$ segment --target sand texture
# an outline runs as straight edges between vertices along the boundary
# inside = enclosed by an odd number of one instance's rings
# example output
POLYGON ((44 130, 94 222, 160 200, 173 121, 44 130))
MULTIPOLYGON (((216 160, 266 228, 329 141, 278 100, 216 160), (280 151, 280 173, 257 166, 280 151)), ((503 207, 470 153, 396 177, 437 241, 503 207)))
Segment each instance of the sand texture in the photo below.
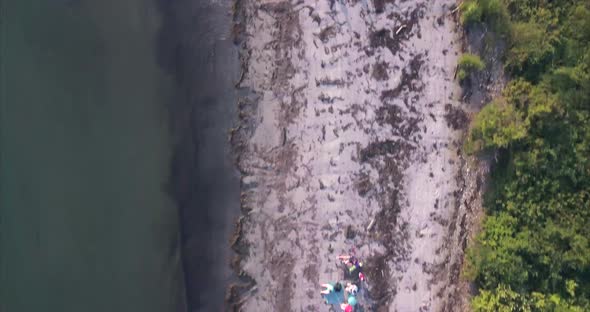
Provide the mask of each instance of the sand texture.
POLYGON ((461 138, 468 121, 458 84, 454 77, 456 64, 461 47, 457 24, 452 13, 456 1, 327 0, 272 1, 265 0, 240 0, 236 8, 238 17, 235 29, 241 47, 242 77, 236 86, 248 94, 239 101, 241 126, 233 132, 232 141, 238 154, 238 166, 242 174, 242 218, 239 223, 234 248, 239 253, 233 265, 249 286, 230 291, 230 297, 238 311, 329 311, 319 294, 320 283, 344 279, 343 270, 337 266, 336 255, 352 252, 363 259, 368 280, 361 299, 363 311, 438 311, 451 310, 464 242, 464 234, 461 230, 466 208, 461 204, 465 189, 465 161, 460 157, 461 138))

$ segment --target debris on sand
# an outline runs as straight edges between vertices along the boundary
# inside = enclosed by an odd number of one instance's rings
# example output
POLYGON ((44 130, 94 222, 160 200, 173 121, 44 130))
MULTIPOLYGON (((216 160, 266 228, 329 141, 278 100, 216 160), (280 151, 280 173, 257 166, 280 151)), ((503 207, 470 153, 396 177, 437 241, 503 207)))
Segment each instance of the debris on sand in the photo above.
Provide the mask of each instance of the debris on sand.
POLYGON ((394 0, 373 0, 375 11, 378 14, 383 13, 385 8, 386 4, 390 3, 392 4, 396 1, 394 0))
POLYGON ((373 67, 372 78, 379 81, 385 81, 389 79, 389 75, 387 71, 389 66, 390 65, 386 62, 378 62, 373 65, 373 67))
POLYGON ((424 86, 419 76, 420 70, 424 62, 420 54, 413 57, 409 64, 409 66, 402 71, 402 75, 399 84, 395 88, 390 90, 386 90, 381 93, 381 100, 390 100, 398 97, 403 91, 410 92, 421 92, 424 86))
POLYGON ((443 23, 452 1, 392 1, 239 0, 236 31, 241 48, 242 76, 238 84, 244 96, 240 101, 240 124, 231 135, 242 183, 242 217, 233 244, 237 256, 232 266, 243 279, 229 289, 228 299, 239 311, 325 311, 318 289, 321 281, 335 281, 353 277, 334 265, 334 255, 353 252, 364 260, 365 292, 359 303, 366 311, 418 311, 426 305, 433 310, 446 305, 446 296, 436 296, 450 284, 449 279, 440 279, 451 269, 446 266, 450 248, 444 248, 450 234, 449 224, 456 208, 455 192, 459 192, 456 177, 461 164, 452 145, 462 137, 455 125, 462 125, 458 86, 451 78, 459 50, 452 22, 443 23), (446 109, 443 102, 453 105, 446 109))
MULTIPOLYGON (((370 47, 375 48, 381 47, 389 49, 392 54, 396 55, 402 46, 402 43, 415 35, 421 38, 421 29, 419 24, 419 20, 424 17, 425 7, 425 3, 417 3, 415 7, 411 10, 406 10, 403 15, 398 12, 393 12, 387 17, 391 20, 398 21, 396 29, 391 29, 383 28, 370 34, 370 47)), ((382 2, 384 1, 378 0, 376 2, 382 2)))
POLYGON ((469 119, 465 111, 460 108, 456 107, 451 104, 445 104, 445 114, 444 116, 448 126, 455 130, 464 129, 468 126, 469 119))

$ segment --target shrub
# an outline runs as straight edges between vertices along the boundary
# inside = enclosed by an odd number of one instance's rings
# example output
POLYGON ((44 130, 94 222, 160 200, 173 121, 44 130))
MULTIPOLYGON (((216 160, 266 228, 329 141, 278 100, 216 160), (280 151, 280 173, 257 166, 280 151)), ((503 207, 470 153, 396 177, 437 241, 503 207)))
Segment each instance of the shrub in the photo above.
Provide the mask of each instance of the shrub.
POLYGON ((512 32, 513 43, 506 60, 506 67, 513 72, 517 73, 529 69, 536 76, 540 74, 536 71, 542 70, 542 66, 546 63, 548 58, 553 54, 554 50, 550 38, 545 31, 543 25, 532 22, 526 23, 517 23, 513 25, 512 32))
POLYGON ((556 294, 546 295, 534 291, 531 295, 524 295, 512 290, 508 285, 500 285, 492 291, 483 290, 472 299, 471 305, 474 312, 502 312, 525 311, 552 311, 575 312, 580 312, 585 311, 584 307, 576 305, 556 294))
POLYGON ((529 82, 521 78, 517 78, 517 79, 510 81, 505 87, 502 93, 506 101, 511 104, 517 109, 521 111, 527 112, 530 101, 530 97, 531 91, 533 87, 529 82))
POLYGON ((479 5, 477 1, 466 1, 461 8, 461 21, 463 25, 467 25, 474 24, 482 22, 482 9, 480 5, 479 5))
POLYGON ((505 312, 520 311, 524 310, 526 304, 525 300, 522 296, 505 285, 501 285, 492 291, 483 290, 480 294, 473 298, 471 305, 474 312, 505 312))
POLYGON ((460 10, 461 12, 461 23, 465 26, 482 23, 486 23, 491 26, 494 31, 501 35, 505 35, 509 33, 509 16, 505 4, 500 0, 466 0, 461 6, 460 10))
POLYGON ((466 53, 461 56, 458 62, 458 77, 461 82, 474 72, 483 70, 485 67, 485 65, 479 56, 472 54, 466 53))
POLYGON ((586 0, 500 0, 501 6, 490 6, 491 0, 465 0, 467 4, 461 12, 467 15, 463 19, 499 26, 508 7, 512 23, 507 25, 511 31, 510 46, 504 61, 514 80, 504 88, 503 96, 485 106, 473 121, 465 143, 466 152, 475 152, 488 148, 496 148, 496 161, 490 173, 490 183, 485 198, 486 218, 481 232, 467 251, 463 275, 478 287, 478 293, 471 302, 473 312, 502 311, 590 311, 590 199, 590 89, 590 2, 586 0))
POLYGON ((478 152, 490 148, 506 148, 513 142, 525 137, 527 132, 527 128, 520 113, 515 110, 513 106, 508 104, 502 99, 496 99, 484 107, 476 116, 471 128, 467 139, 465 148, 468 153, 478 152))

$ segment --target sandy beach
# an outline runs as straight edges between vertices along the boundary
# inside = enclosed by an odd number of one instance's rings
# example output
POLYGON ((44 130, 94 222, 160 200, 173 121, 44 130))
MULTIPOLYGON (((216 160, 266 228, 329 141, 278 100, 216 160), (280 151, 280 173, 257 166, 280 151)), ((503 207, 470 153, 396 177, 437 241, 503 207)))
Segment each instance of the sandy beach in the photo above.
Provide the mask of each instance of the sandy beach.
POLYGON ((249 93, 240 99, 240 126, 233 131, 232 140, 241 174, 241 206, 243 215, 238 223, 233 247, 238 254, 232 265, 242 278, 242 283, 229 288, 228 299, 237 311, 329 311, 319 293, 321 283, 344 279, 343 272, 338 266, 337 255, 354 252, 363 261, 367 280, 361 307, 366 311, 449 311, 456 301, 458 277, 466 236, 465 226, 470 204, 479 199, 481 169, 471 169, 460 153, 462 134, 469 121, 467 104, 461 103, 462 91, 454 77, 457 60, 461 52, 461 33, 454 16, 455 0, 420 0, 414 1, 362 0, 300 1, 240 0, 236 6, 236 36, 241 48, 242 76, 236 87, 249 93))

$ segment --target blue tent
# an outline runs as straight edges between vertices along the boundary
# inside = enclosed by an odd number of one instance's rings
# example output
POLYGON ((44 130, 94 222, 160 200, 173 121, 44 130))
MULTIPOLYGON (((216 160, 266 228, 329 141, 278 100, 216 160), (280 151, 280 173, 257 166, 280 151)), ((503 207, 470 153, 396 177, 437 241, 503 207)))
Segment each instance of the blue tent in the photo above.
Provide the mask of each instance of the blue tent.
POLYGON ((325 299, 327 304, 335 305, 339 308, 341 303, 344 303, 345 301, 344 289, 339 290, 341 291, 332 291, 328 294, 323 295, 325 299))

